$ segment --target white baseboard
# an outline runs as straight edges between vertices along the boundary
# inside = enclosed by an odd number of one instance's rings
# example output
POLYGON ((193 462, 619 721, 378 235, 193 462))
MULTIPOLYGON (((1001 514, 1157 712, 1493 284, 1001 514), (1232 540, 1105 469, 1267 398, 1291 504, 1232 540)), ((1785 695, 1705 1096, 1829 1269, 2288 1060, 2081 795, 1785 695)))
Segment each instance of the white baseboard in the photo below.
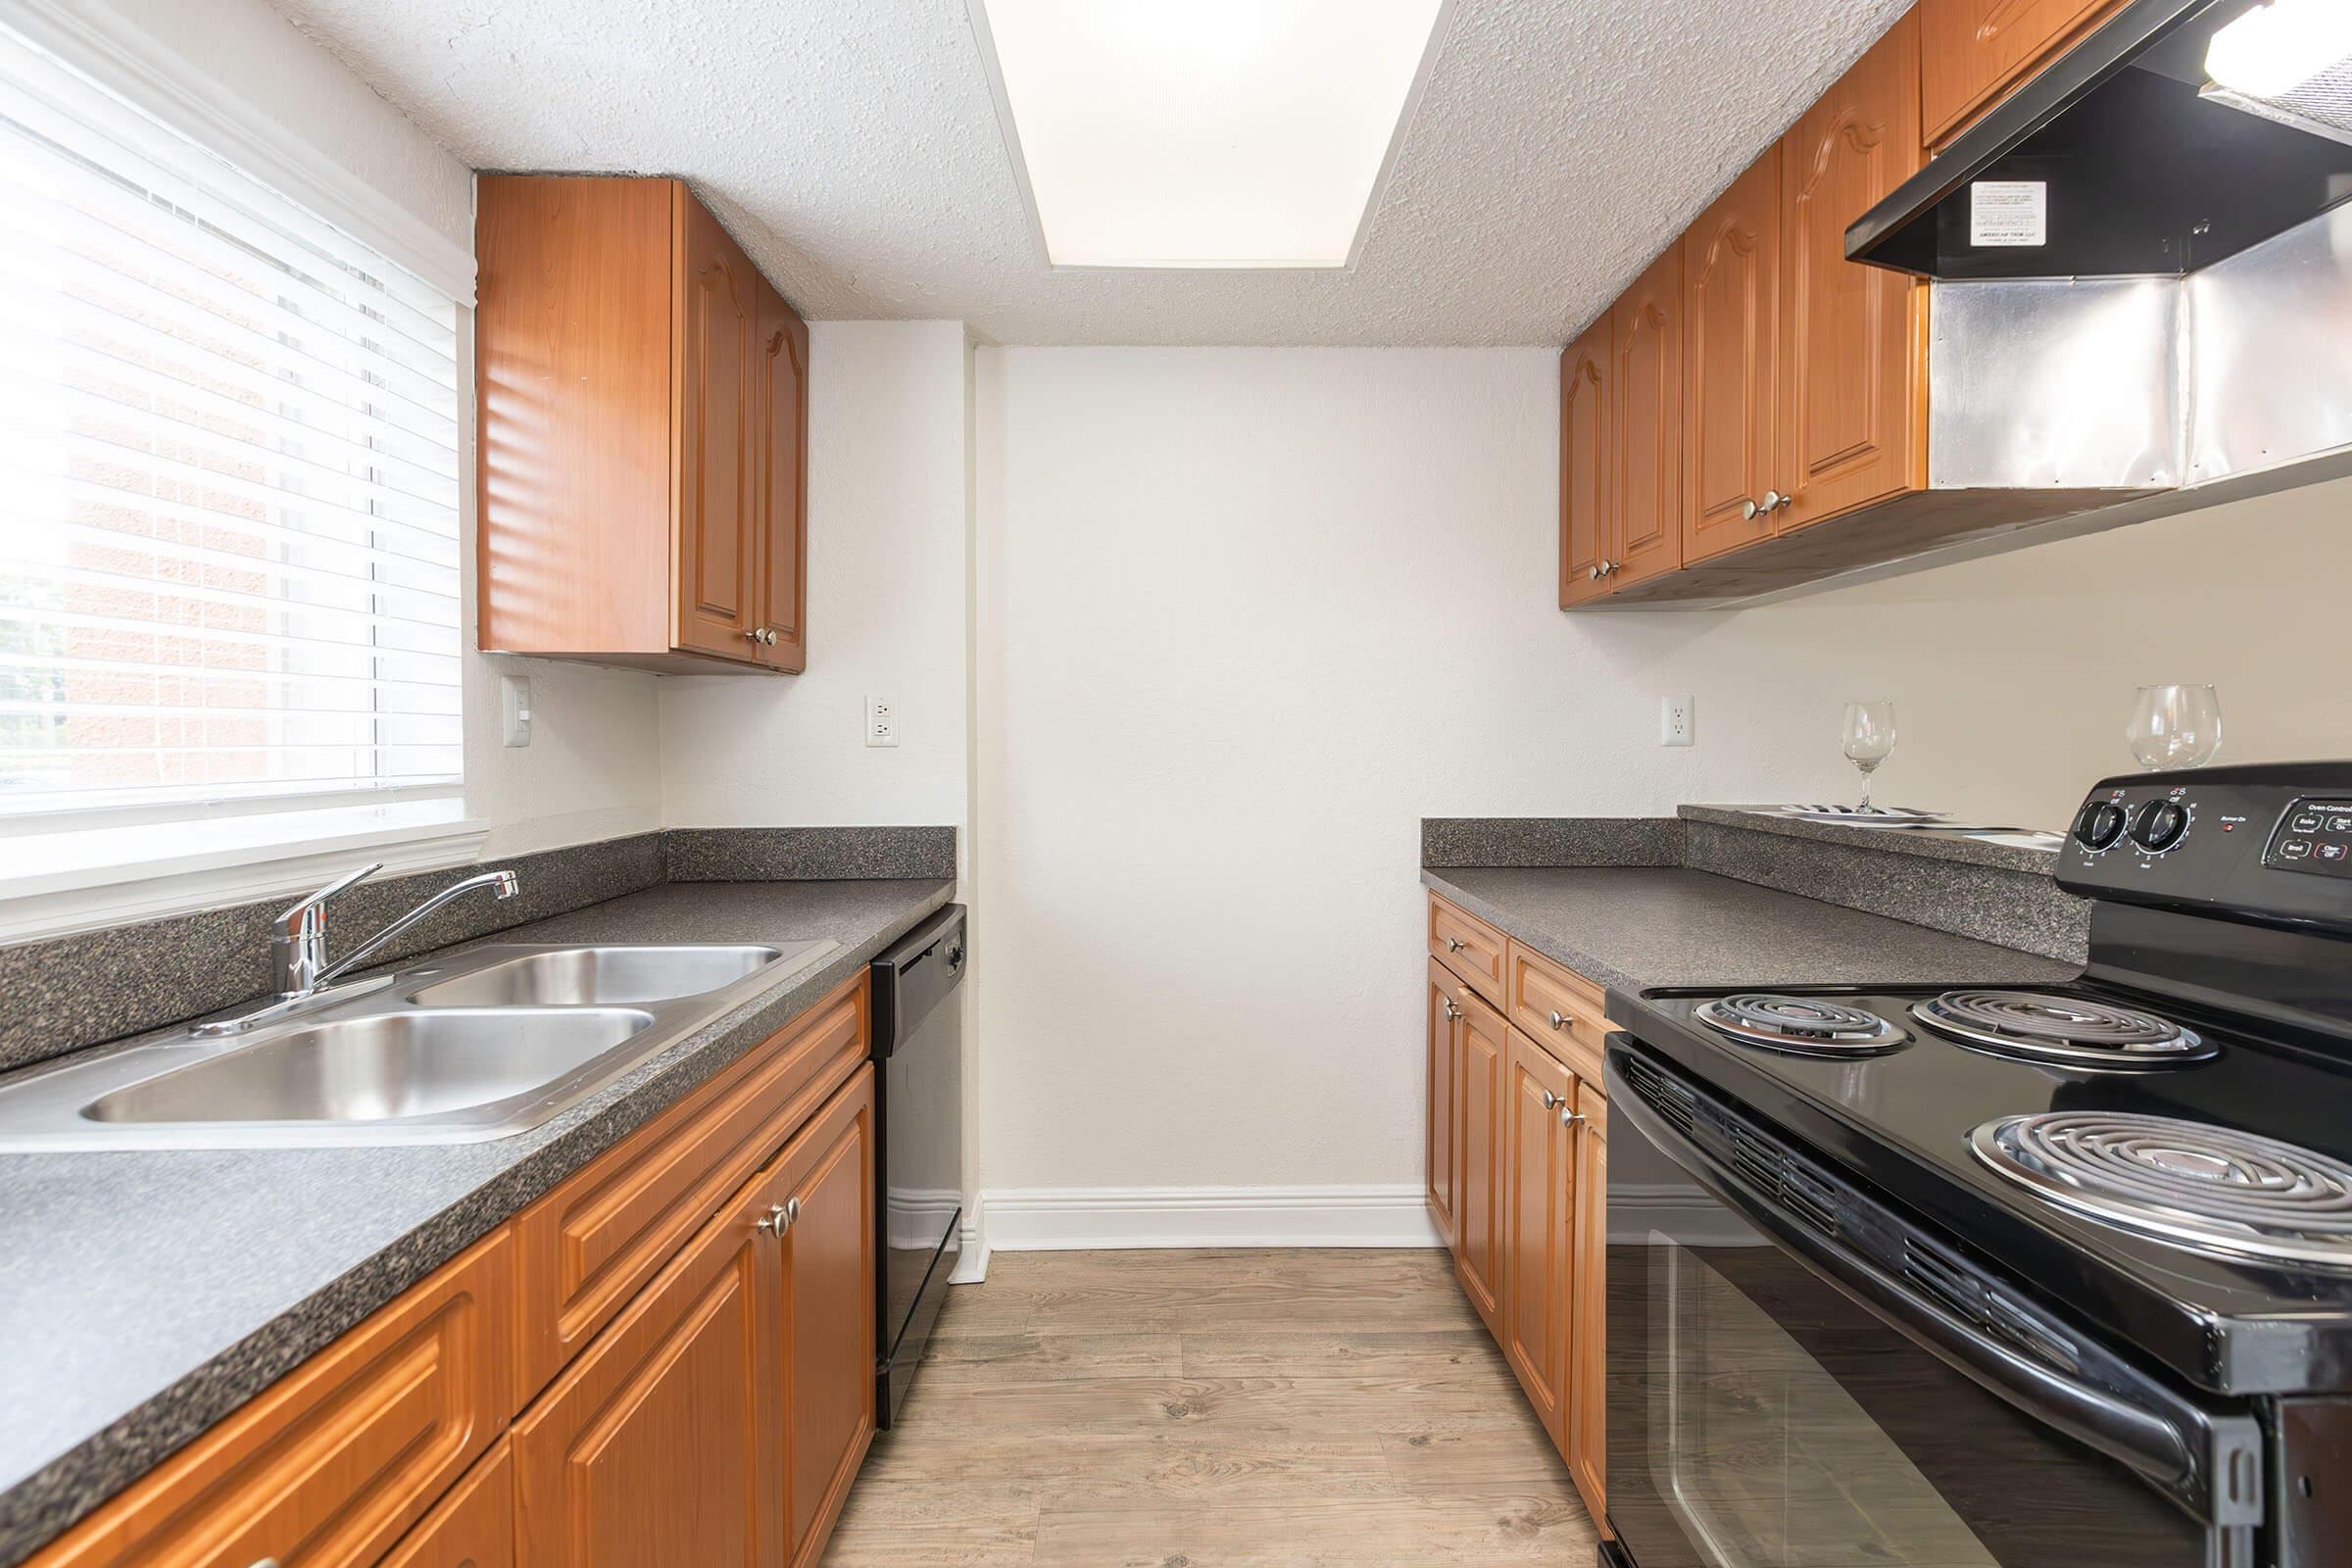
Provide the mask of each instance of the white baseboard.
POLYGON ((991 1250, 1086 1250, 1221 1247, 1250 1248, 1432 1248, 1442 1245, 1427 1211, 1420 1184, 1352 1186, 993 1189, 982 1194, 985 1245, 991 1250))

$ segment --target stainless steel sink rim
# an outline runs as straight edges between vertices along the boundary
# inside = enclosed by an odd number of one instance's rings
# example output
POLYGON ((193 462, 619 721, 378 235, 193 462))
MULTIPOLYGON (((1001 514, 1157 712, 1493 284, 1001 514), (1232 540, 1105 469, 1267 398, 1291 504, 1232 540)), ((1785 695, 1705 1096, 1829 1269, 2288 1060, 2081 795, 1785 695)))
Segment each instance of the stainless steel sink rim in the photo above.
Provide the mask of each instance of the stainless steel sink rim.
POLYGON ((752 998, 810 968, 840 945, 828 939, 798 943, 661 944, 490 944, 394 973, 388 986, 375 979, 321 996, 315 1006, 248 1034, 206 1040, 182 1025, 0 1077, 0 1152, 182 1149, 368 1147, 483 1142, 529 1131, 595 1094, 752 998), (100 1102, 172 1076, 228 1061, 331 1025, 396 1015, 524 1012, 544 1019, 615 1010, 647 1014, 650 1022, 566 1071, 497 1100, 409 1116, 330 1120, 109 1121, 87 1114, 100 1102), (417 1004, 412 995, 518 958, 586 950, 715 948, 772 948, 778 956, 731 983, 700 993, 633 1004, 539 1004, 487 1008, 417 1004))

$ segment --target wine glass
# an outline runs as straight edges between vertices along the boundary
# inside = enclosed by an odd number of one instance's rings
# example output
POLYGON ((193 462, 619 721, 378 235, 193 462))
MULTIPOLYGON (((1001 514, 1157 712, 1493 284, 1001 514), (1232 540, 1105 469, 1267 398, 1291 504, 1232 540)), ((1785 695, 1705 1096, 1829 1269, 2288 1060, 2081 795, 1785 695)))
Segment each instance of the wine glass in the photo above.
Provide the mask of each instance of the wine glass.
POLYGON ((2201 767, 2217 754, 2222 738, 2222 720, 2216 688, 2210 684, 2162 684, 2137 688, 2127 726, 2127 737, 2134 757, 2146 770, 2201 767))
POLYGON ((1896 740, 1894 705, 1889 701, 1854 701, 1844 705, 1843 755, 1856 765, 1862 776, 1862 793, 1859 811, 1870 812, 1870 775, 1893 751, 1896 740))

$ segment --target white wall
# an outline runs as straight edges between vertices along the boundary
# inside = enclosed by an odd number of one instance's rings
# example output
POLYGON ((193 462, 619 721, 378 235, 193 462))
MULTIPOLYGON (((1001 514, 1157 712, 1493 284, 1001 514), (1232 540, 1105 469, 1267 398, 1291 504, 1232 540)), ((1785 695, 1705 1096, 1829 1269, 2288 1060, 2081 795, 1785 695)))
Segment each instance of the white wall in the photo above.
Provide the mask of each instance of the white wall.
POLYGON ((672 825, 964 824, 966 817, 967 350, 961 322, 819 322, 811 324, 808 563, 809 668, 795 678, 670 677, 661 683, 661 750, 666 819, 672 825), (863 707, 869 695, 897 704, 902 743, 894 749, 863 745, 863 707))
POLYGON ((2352 580, 2351 482, 1743 612, 1566 616, 1553 608, 1556 361, 1549 351, 982 349, 979 358, 976 843, 989 938, 980 993, 982 1183, 989 1189, 1411 1183, 1421 1159, 1417 819, 1424 814, 1665 813, 1681 801, 1852 793, 1837 731, 1847 696, 1895 698, 1903 732, 1881 796, 2048 823, 2098 774, 2130 765, 2119 732, 2132 685, 2192 677, 2221 683, 2231 760, 2352 753, 2352 722, 2338 686, 2307 674, 2352 580), (1657 747, 1657 699, 1681 691, 1697 697, 1697 747, 1657 747))

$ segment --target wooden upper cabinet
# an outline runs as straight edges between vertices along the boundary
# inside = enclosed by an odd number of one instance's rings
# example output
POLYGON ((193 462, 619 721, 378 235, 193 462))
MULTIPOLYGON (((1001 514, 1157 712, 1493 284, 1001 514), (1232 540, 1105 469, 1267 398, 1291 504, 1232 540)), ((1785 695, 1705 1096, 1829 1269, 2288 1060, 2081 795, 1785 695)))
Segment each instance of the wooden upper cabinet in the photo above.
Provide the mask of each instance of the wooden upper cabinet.
POLYGON ((1684 294, 1684 474, 1681 556, 1685 565, 1770 535, 1778 501, 1776 466, 1782 459, 1776 431, 1781 297, 1781 148, 1771 147, 1700 218, 1681 240, 1684 294))
POLYGON ((1461 1012, 1458 1133, 1460 1171, 1457 1188, 1456 1274, 1482 1320, 1498 1341, 1501 1337, 1501 1295, 1505 1282, 1501 1205, 1509 1047, 1504 1019, 1466 985, 1456 985, 1452 998, 1461 1012))
POLYGON ((1455 1199, 1457 1181, 1456 1092, 1460 1070, 1459 1008, 1450 996, 1458 982, 1442 963, 1430 958, 1425 993, 1427 1043, 1427 1097, 1425 1138, 1425 1198, 1428 1210, 1444 1244, 1451 1249, 1456 1237, 1455 1199))
POLYGON ((758 330, 760 282, 738 246, 700 202, 682 196, 675 204, 677 253, 682 259, 683 286, 679 294, 675 376, 680 502, 676 535, 678 599, 672 639, 677 647, 757 660, 760 600, 756 442, 762 436, 755 385, 755 335, 758 330))
POLYGON ((799 672, 806 664, 806 554, 808 331, 777 292, 760 279, 756 369, 759 404, 758 555, 765 633, 758 654, 762 662, 783 670, 799 672))
POLYGON ((804 665, 808 331, 712 216, 680 180, 569 175, 483 175, 476 184, 480 648, 666 670, 801 669, 804 665))
POLYGON ((1555 1446, 1564 1451, 1571 1373, 1570 1317, 1574 1305, 1572 1272, 1576 1193, 1575 1129, 1566 1119, 1574 1109, 1576 1080, 1566 1067, 1514 1029, 1508 1033, 1502 1171, 1503 1291, 1500 1340, 1506 1358, 1555 1446))
POLYGON ((34 1560, 40 1568, 237 1568, 270 1560, 306 1568, 359 1568, 378 1562, 496 1440, 516 1400, 512 1354, 513 1247, 503 1228, 371 1316, 82 1523, 34 1560))
POLYGON ((1608 593, 1614 585, 1603 573, 1610 534, 1608 457, 1610 364, 1610 315, 1605 311, 1560 357, 1560 504, 1559 603, 1562 608, 1608 593))
POLYGON ((2128 0, 1921 0, 1915 12, 1923 60, 1919 96, 1927 145, 1941 147, 2084 32, 2120 9, 2128 0))
POLYGON ((1608 580, 1614 589, 1682 565, 1683 394, 1681 247, 1670 247, 1617 301, 1611 311, 1612 398, 1609 436, 1611 455, 1607 514, 1613 521, 1608 580))
POLYGON ((1917 117, 1920 34, 1914 16, 1905 16, 1797 122, 1782 142, 1782 230, 1785 241, 1783 336, 1778 382, 1783 450, 1775 482, 1792 502, 1775 515, 1778 531, 1791 530, 1927 485, 1927 285, 1905 274, 1850 262, 1843 255, 1844 228, 1921 167, 1922 153, 1917 117))
POLYGON ((875 1430, 876 1257, 874 1074, 869 1064, 788 1148, 775 1163, 788 1220, 780 1238, 780 1296, 775 1328, 781 1383, 784 1560, 792 1568, 811 1568, 820 1556, 875 1430))

